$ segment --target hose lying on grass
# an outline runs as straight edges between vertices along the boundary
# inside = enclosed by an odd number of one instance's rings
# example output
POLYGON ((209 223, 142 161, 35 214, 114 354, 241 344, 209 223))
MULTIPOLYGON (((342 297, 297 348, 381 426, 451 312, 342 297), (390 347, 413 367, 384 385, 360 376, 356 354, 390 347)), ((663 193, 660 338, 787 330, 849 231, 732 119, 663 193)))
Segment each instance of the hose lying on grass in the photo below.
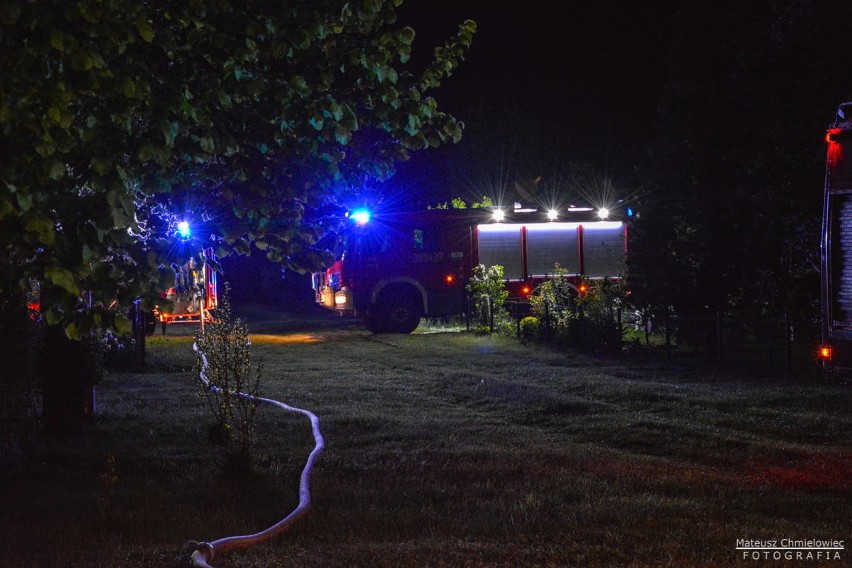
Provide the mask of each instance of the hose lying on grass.
MULTIPOLYGON (((224 554, 233 550, 252 546, 275 537, 287 529, 308 512, 311 500, 310 487, 310 477, 315 461, 324 448, 324 440, 321 433, 317 416, 306 410, 290 406, 275 400, 249 395, 238 391, 237 396, 256 400, 261 403, 269 404, 289 412, 296 412, 306 415, 311 423, 315 446, 308 458, 301 474, 299 489, 299 504, 291 513, 277 523, 262 531, 249 535, 226 537, 210 542, 197 542, 191 541, 186 544, 182 553, 189 556, 178 559, 194 568, 212 568, 209 563, 215 556, 224 554)), ((195 343, 192 348, 201 356, 202 365, 200 375, 204 387, 221 393, 220 388, 210 383, 205 372, 208 366, 206 358, 195 343)))

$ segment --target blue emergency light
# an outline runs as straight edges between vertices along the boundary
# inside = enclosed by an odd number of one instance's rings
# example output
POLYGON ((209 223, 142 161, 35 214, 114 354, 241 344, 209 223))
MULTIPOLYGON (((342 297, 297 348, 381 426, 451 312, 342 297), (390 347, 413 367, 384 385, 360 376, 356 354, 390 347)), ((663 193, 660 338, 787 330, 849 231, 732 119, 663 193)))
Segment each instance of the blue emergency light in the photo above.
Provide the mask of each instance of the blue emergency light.
POLYGON ((186 239, 190 237, 191 231, 190 224, 186 221, 182 221, 178 223, 177 230, 178 234, 181 238, 186 239))
POLYGON ((370 211, 366 209, 360 209, 349 212, 348 217, 352 220, 358 225, 364 225, 368 223, 371 217, 370 211))

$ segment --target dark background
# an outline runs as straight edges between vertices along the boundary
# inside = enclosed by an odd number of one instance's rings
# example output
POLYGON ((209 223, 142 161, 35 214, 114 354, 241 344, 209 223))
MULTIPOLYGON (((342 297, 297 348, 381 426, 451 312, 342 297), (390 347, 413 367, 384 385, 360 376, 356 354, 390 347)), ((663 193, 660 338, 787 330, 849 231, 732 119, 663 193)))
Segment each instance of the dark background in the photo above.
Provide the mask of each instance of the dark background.
POLYGON ((421 64, 435 46, 454 33, 462 20, 473 19, 477 24, 477 34, 465 62, 435 95, 441 104, 461 120, 468 120, 476 108, 489 107, 507 114, 520 114, 533 121, 543 137, 576 160, 589 162, 616 172, 630 169, 652 129, 656 106, 666 76, 667 54, 672 38, 676 2, 578 1, 437 0, 405 2, 400 13, 400 24, 410 24, 416 31, 414 65, 421 64))

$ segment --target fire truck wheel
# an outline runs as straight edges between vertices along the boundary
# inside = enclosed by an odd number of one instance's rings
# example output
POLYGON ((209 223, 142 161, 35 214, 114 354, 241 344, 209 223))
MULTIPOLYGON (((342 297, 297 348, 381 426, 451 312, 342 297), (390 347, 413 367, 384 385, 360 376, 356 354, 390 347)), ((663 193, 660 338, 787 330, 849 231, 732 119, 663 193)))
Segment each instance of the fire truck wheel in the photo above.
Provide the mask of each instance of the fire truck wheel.
POLYGON ((385 332, 407 334, 413 332, 419 324, 423 311, 419 299, 415 295, 416 291, 403 288, 396 288, 389 290, 382 295, 379 303, 378 318, 385 332))

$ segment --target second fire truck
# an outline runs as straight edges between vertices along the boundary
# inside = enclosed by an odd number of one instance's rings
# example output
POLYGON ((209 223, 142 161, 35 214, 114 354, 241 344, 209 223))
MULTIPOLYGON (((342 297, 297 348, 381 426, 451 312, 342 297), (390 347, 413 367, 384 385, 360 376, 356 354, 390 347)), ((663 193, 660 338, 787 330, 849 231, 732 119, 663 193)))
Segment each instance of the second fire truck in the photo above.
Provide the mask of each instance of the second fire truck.
POLYGON ((603 220, 601 212, 590 208, 575 208, 561 213, 516 209, 501 215, 500 209, 433 209, 415 212, 372 214, 365 210, 350 212, 343 253, 327 271, 313 274, 313 285, 317 303, 341 314, 362 316, 371 331, 378 333, 411 333, 423 317, 441 317, 465 313, 468 299, 466 290, 473 268, 479 264, 503 267, 510 300, 525 301, 537 285, 553 276, 557 264, 573 281, 618 278, 622 275, 627 233, 625 221, 603 220))
POLYGON ((826 370, 840 377, 848 377, 852 372, 852 102, 846 102, 838 106, 835 120, 829 127, 826 134, 827 152, 821 242, 822 314, 822 344, 819 349, 819 356, 826 370))

